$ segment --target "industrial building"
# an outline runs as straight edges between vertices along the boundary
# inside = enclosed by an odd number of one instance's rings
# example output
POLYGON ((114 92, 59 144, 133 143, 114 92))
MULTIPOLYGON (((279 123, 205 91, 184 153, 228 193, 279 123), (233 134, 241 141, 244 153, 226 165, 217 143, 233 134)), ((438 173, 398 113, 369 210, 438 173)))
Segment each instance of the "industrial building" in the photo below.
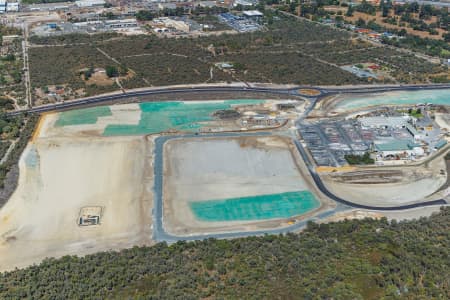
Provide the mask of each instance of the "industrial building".
POLYGON ((370 115, 354 119, 327 121, 300 127, 299 133, 318 166, 342 166, 347 164, 345 155, 362 155, 367 152, 371 152, 378 163, 389 160, 415 160, 440 149, 446 145, 447 141, 443 140, 441 132, 438 126, 434 124, 428 113, 424 113, 423 117, 417 119, 393 109, 382 114, 372 113, 370 115))
POLYGON ((243 15, 247 18, 252 19, 256 21, 258 21, 263 18, 264 14, 257 10, 246 10, 248 11, 243 11, 243 15))
POLYGON ((420 145, 413 142, 409 140, 393 140, 386 142, 377 142, 374 144, 376 153, 382 158, 392 157, 395 158, 399 157, 403 158, 418 157, 424 155, 424 150, 420 145))
POLYGON ((104 21, 104 24, 105 28, 109 29, 113 29, 130 28, 138 27, 138 24, 136 19, 133 19, 129 18, 131 19, 115 20, 108 20, 104 21))
POLYGON ((229 13, 223 13, 219 15, 219 20, 226 24, 234 29, 239 32, 248 32, 257 31, 262 29, 262 26, 260 25, 252 19, 244 17, 245 16, 240 16, 229 13))
POLYGON ((7 2, 4 0, 0 0, 0 13, 4 13, 6 12, 7 2))
POLYGON ((6 12, 18 12, 19 10, 19 3, 17 2, 7 2, 6 8, 6 12))
POLYGON ((415 128, 410 124, 406 124, 406 126, 405 126, 408 132, 411 134, 415 141, 416 141, 420 140, 424 138, 424 135, 421 133, 415 128))
POLYGON ((361 127, 365 129, 374 128, 403 128, 407 125, 410 120, 411 122, 411 117, 409 116, 374 116, 370 117, 364 117, 360 119, 361 127))
POLYGON ((79 1, 75 1, 75 5, 80 8, 93 7, 100 7, 104 6, 106 2, 103 0, 77 0, 79 1))
POLYGON ((27 6, 25 10, 32 11, 68 11, 72 5, 72 3, 68 3, 63 2, 59 3, 50 3, 32 4, 27 6))
POLYGON ((8 1, 4 0, 0 0, 0 13, 17 12, 19 11, 19 3, 14 1, 17 1, 15 0, 8 1))

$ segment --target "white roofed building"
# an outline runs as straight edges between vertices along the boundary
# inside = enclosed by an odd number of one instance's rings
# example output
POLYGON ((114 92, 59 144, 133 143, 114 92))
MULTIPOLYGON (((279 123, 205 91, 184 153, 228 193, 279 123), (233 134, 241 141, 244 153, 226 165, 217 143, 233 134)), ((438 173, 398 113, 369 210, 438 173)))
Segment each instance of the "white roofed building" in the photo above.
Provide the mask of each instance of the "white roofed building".
POLYGON ((9 12, 18 12, 19 10, 19 3, 17 2, 8 2, 6 7, 6 11, 9 12))
POLYGON ((103 0, 79 0, 75 2, 75 5, 78 7, 91 7, 100 6, 104 6, 106 2, 103 0))
POLYGON ((0 13, 2 13, 6 12, 6 8, 7 4, 5 0, 0 0, 0 13))
POLYGON ((406 116, 392 116, 388 117, 382 116, 377 116, 373 117, 364 117, 359 120, 361 124, 362 128, 400 128, 405 127, 408 122, 411 118, 412 117, 406 116))
POLYGON ((260 11, 256 10, 246 10, 248 11, 243 11, 243 15, 250 18, 259 18, 265 16, 260 11))

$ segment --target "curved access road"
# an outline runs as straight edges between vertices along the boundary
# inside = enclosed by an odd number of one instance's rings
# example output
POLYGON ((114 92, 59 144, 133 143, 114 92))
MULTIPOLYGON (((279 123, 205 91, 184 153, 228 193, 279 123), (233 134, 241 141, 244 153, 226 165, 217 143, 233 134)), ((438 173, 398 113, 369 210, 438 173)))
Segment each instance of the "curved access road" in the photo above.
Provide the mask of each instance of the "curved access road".
POLYGON ((446 205, 447 203, 444 199, 440 199, 431 201, 420 202, 409 204, 397 206, 376 206, 364 205, 352 202, 341 198, 329 191, 318 174, 314 170, 314 168, 305 150, 299 141, 294 139, 294 142, 308 169, 316 185, 322 193, 331 199, 339 203, 356 208, 371 210, 382 211, 394 211, 403 210, 422 207, 436 205, 446 205))
POLYGON ((153 88, 122 93, 103 95, 80 99, 62 103, 59 103, 42 106, 11 112, 8 115, 16 115, 24 113, 39 113, 57 110, 79 107, 95 104, 100 104, 114 101, 118 101, 134 97, 140 97, 152 95, 161 95, 187 93, 195 93, 240 92, 263 93, 272 94, 295 95, 295 93, 290 89, 268 88, 251 87, 241 86, 201 86, 197 87, 175 88, 171 87, 153 88))
POLYGON ((206 93, 229 92, 238 92, 261 93, 284 95, 300 96, 306 98, 315 99, 319 99, 325 96, 342 93, 359 93, 382 92, 403 90, 410 91, 428 89, 450 89, 450 84, 433 84, 431 85, 406 85, 394 86, 390 85, 384 86, 357 86, 337 88, 338 87, 329 87, 300 86, 293 88, 282 88, 235 86, 231 85, 225 86, 217 86, 211 85, 188 87, 166 87, 142 89, 138 91, 130 91, 122 93, 102 95, 61 103, 53 104, 15 111, 7 114, 12 116, 24 113, 38 113, 86 106, 88 105, 99 104, 123 100, 128 98, 155 95, 161 95, 187 93, 206 93), (315 89, 321 93, 315 96, 302 95, 298 91, 302 89, 315 89))

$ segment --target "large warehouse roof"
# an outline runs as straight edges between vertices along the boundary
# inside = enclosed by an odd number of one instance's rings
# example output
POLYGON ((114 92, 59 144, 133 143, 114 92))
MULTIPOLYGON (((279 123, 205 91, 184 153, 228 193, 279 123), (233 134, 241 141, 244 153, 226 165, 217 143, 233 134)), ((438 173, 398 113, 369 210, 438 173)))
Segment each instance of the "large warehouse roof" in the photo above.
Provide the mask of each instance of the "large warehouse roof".
POLYGON ((382 116, 378 116, 374 117, 365 117, 360 119, 361 125, 364 127, 370 127, 374 128, 387 126, 388 127, 400 127, 405 126, 410 118, 411 117, 405 116, 388 117, 382 116))

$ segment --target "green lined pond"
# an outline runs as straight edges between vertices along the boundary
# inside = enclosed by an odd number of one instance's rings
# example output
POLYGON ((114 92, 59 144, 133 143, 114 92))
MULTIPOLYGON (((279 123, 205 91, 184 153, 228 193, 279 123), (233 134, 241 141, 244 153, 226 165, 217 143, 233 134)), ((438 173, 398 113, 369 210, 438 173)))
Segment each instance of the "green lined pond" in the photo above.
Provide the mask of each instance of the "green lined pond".
POLYGON ((283 218, 287 218, 307 213, 319 207, 320 203, 310 191, 295 191, 282 193, 254 196, 215 200, 190 202, 189 205, 196 218, 203 221, 242 221, 259 220, 283 218))

